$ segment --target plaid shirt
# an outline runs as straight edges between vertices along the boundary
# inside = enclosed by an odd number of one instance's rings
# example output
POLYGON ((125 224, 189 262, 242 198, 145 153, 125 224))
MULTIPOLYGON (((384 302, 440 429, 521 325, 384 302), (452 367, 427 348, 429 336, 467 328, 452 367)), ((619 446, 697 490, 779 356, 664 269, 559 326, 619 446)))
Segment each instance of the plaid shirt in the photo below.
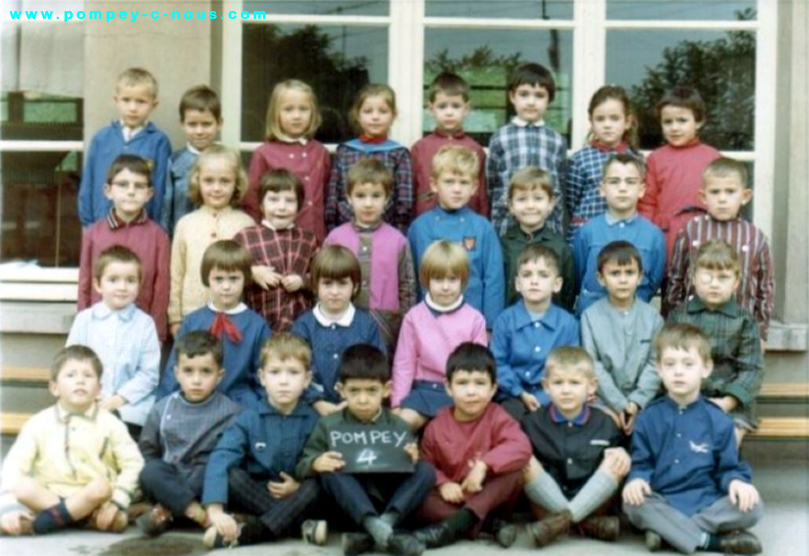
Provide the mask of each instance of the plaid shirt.
POLYGON ((735 250, 739 257, 741 269, 741 280, 737 295, 737 301, 743 308, 755 317, 759 325, 762 339, 766 340, 774 306, 774 289, 773 266, 767 238, 755 225, 739 218, 729 221, 719 221, 706 214, 692 218, 678 234, 669 266, 666 302, 672 307, 682 304, 693 292, 693 288, 689 282, 690 266, 694 263, 699 246, 711 240, 724 240, 735 250))
POLYGON ((698 326, 710 338, 713 363, 713 370, 709 377, 703 380, 702 393, 708 397, 724 396, 729 395, 737 399, 740 406, 733 412, 742 414, 754 425, 754 401, 761 387, 763 376, 763 363, 758 325, 752 315, 743 309, 732 299, 715 310, 711 310, 698 298, 694 297, 673 311, 668 318, 668 322, 682 322, 698 326))
POLYGON ((382 161, 394 174, 394 182, 393 195, 386 206, 383 219, 405 234, 413 216, 414 205, 412 161, 409 151, 402 146, 389 150, 374 150, 370 152, 361 151, 344 144, 337 146, 327 191, 325 215, 328 232, 343 223, 351 221, 353 212, 347 200, 348 172, 353 165, 363 158, 374 158, 382 161))
POLYGON ((574 232, 589 220, 606 212, 607 207, 605 199, 600 195, 600 185, 603 167, 607 160, 616 154, 623 153, 641 157, 622 143, 615 148, 609 148, 594 142, 575 153, 569 160, 566 173, 566 188, 564 194, 566 208, 570 217, 567 240, 572 243, 574 232))
MULTIPOLYGON (((515 223, 508 211, 507 195, 509 182, 514 172, 527 166, 537 166, 549 172, 552 180, 555 197, 561 200, 564 178, 563 167, 566 157, 566 142, 562 135, 544 124, 538 125, 531 124, 523 125, 517 121, 511 121, 493 134, 490 142, 486 170, 489 198, 491 206, 491 222, 500 236, 504 235, 510 225, 515 223)), ((558 233, 562 233, 562 203, 558 202, 548 220, 552 229, 558 233)))
MULTIPOLYGON (((233 239, 250 251, 254 265, 265 265, 273 267, 278 274, 284 275, 297 274, 303 278, 305 285, 309 283, 310 263, 319 246, 314 233, 294 226, 283 230, 274 230, 264 225, 258 225, 241 230, 233 239)), ((311 307, 311 298, 306 287, 294 292, 289 292, 280 286, 266 290, 256 284, 251 284, 246 290, 245 300, 248 306, 264 317, 274 332, 289 330, 295 319, 311 307)))

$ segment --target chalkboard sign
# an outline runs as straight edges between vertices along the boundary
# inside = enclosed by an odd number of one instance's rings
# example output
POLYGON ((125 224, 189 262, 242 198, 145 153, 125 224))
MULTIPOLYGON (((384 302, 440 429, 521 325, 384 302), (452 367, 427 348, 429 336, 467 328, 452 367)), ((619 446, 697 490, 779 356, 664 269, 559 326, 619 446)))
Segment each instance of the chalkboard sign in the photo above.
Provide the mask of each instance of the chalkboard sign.
POLYGON ((415 469, 410 457, 404 449, 405 445, 415 441, 410 431, 399 429, 387 429, 383 427, 371 427, 359 425, 342 425, 329 430, 329 441, 331 449, 341 453, 346 464, 340 471, 353 474, 362 473, 378 473, 411 472, 415 469))

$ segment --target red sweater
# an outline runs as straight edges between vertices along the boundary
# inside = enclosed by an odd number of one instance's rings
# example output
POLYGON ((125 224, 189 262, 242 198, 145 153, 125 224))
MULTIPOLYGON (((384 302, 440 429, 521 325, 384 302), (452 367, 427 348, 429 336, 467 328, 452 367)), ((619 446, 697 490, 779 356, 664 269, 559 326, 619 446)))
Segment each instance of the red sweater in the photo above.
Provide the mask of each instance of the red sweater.
POLYGON ((325 201, 324 197, 331 170, 331 159, 328 150, 317 140, 310 140, 304 145, 298 142, 287 143, 276 141, 266 142, 255 151, 251 160, 248 174, 250 186, 243 202, 243 210, 259 224, 263 216, 261 212, 260 183, 264 173, 271 169, 287 169, 302 180, 304 188, 304 205, 300 207, 295 222, 299 228, 312 231, 321 244, 325 237, 325 201))
POLYGON ((473 150, 479 158, 478 185, 476 192, 470 201, 469 207, 482 216, 488 217, 489 211, 485 173, 485 164, 486 158, 485 151, 475 140, 461 132, 453 137, 436 131, 414 143, 411 152, 413 162, 414 176, 415 216, 422 214, 436 206, 437 199, 430 187, 430 179, 432 171, 432 159, 441 147, 448 145, 464 146, 473 150))
POLYGON ((122 245, 132 250, 141 260, 142 280, 136 304, 140 309, 151 316, 154 320, 160 341, 165 342, 168 330, 167 323, 167 312, 170 284, 170 242, 166 232, 143 212, 139 218, 127 225, 115 219, 112 208, 107 217, 96 222, 84 231, 83 235, 79 269, 78 312, 102 300, 93 287, 93 267, 101 252, 108 247, 117 244, 122 245))
POLYGON ((425 429, 421 447, 423 458, 436 468, 436 487, 449 482, 461 483, 469 472, 469 461, 480 458, 488 467, 487 476, 499 475, 520 470, 527 464, 532 454, 532 449, 529 441, 517 422, 495 403, 489 403, 485 413, 475 421, 461 422, 455 419, 452 406, 441 410, 425 429))
POLYGON ((696 141, 683 147, 664 146, 652 152, 648 158, 647 165, 645 194, 638 203, 638 211, 658 226, 666 234, 667 260, 671 260, 672 250, 678 233, 685 223, 705 209, 698 194, 703 185, 702 174, 708 164, 722 155, 714 148, 696 141))

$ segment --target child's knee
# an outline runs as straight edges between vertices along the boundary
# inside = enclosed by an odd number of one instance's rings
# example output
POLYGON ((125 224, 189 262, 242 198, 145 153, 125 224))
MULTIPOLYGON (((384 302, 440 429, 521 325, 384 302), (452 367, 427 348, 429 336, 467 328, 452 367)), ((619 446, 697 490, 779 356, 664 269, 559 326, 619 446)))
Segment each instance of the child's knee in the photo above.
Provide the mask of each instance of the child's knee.
POLYGON ((532 456, 529 462, 523 469, 523 480, 525 484, 530 483, 542 474, 544 470, 539 462, 536 458, 532 456))
POLYGON ((112 487, 109 481, 103 477, 97 477, 87 484, 84 491, 89 502, 96 506, 100 505, 107 501, 112 495, 112 487))
POLYGON ((37 492, 41 489, 41 485, 36 480, 31 477, 20 477, 17 482, 12 491, 14 497, 22 503, 30 499, 35 496, 37 492))

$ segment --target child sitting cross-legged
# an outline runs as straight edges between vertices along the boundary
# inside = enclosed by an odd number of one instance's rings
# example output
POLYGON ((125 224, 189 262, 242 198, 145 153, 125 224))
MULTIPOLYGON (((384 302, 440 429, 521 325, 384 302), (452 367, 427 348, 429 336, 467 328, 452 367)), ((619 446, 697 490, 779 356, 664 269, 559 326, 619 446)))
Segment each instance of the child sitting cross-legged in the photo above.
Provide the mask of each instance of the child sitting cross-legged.
POLYGON ((758 492, 751 482, 750 466, 739 459, 733 419, 714 403, 700 394, 701 385, 711 374, 713 365, 709 340, 699 328, 686 323, 667 323, 655 339, 658 371, 668 394, 651 403, 638 417, 632 441, 632 468, 623 491, 624 510, 632 524, 646 532, 646 546, 651 551, 660 550, 663 540, 678 551, 689 554, 697 550, 735 554, 756 554, 762 551, 760 541, 747 530, 761 519, 764 510, 758 492))
POLYGON ((340 364, 338 390, 345 402, 345 408, 321 418, 305 445, 302 456, 296 468, 296 475, 302 479, 316 475, 326 492, 363 532, 344 534, 342 544, 344 555, 349 556, 372 551, 376 543, 394 554, 419 556, 426 547, 410 534, 396 531, 412 511, 418 507, 435 483, 435 471, 430 464, 419 460, 419 451, 415 442, 406 443, 402 448, 414 464, 413 472, 391 473, 350 473, 342 471, 347 462, 342 453, 330 447, 331 432, 347 425, 354 425, 371 432, 383 430, 401 434, 409 432, 408 424, 382 405, 391 392, 390 368, 386 357, 379 348, 366 344, 357 344, 345 350, 340 364))
POLYGON ((425 430, 422 446, 423 457, 436 467, 436 488, 431 491, 418 512, 419 519, 431 525, 416 531, 414 535, 430 549, 445 546, 465 537, 476 538, 481 530, 488 529, 501 547, 509 547, 516 539, 516 528, 509 522, 512 510, 520 495, 523 483, 522 470, 529 461, 531 453, 529 442, 517 423, 498 405, 491 402, 497 389, 495 360, 486 347, 466 341, 454 350, 447 361, 446 386, 454 406, 441 410, 425 430))
POLYGON ((552 401, 549 405, 525 416, 521 423, 533 446, 534 456, 525 471, 525 493, 530 500, 550 513, 545 518, 529 525, 529 531, 538 547, 546 546, 559 536, 567 532, 574 523, 583 536, 614 542, 620 534, 620 522, 618 516, 608 515, 609 503, 629 469, 630 461, 626 451, 618 446, 622 434, 609 416, 588 406, 587 399, 595 393, 597 380, 592 359, 583 348, 570 346, 555 349, 548 358, 543 386, 552 401))
POLYGON ((3 462, 1 492, 10 492, 26 509, 3 515, 2 530, 4 534, 45 534, 73 526, 84 526, 103 531, 122 532, 127 526, 127 511, 144 460, 127 431, 126 424, 98 405, 97 400, 101 393, 102 362, 91 349, 83 345, 72 345, 64 348, 55 356, 51 369, 50 392, 57 400, 56 404, 37 413, 26 423, 3 462))
POLYGON ((266 394, 255 408, 248 409, 239 414, 223 433, 206 466, 202 503, 206 505, 211 526, 204 535, 203 542, 209 549, 253 544, 275 540, 287 536, 299 525, 305 541, 320 545, 325 543, 327 536, 327 522, 306 519, 319 499, 320 488, 314 479, 297 481, 293 476, 296 463, 306 440, 317 422, 317 413, 300 399, 311 378, 311 351, 304 341, 288 333, 279 333, 266 342, 262 350, 259 377, 266 394), (242 524, 238 523, 231 514, 235 511, 247 512, 242 524))
POLYGON ((187 333, 176 342, 177 363, 172 370, 181 389, 164 398, 154 406, 147 419, 139 440, 139 448, 147 461, 140 475, 140 483, 146 497, 156 502, 155 506, 137 519, 137 524, 146 535, 155 536, 162 534, 175 518, 187 518, 201 526, 207 525, 207 514, 199 501, 202 489, 206 463, 222 432, 234 415, 242 410, 238 404, 215 390, 224 375, 222 343, 208 331, 198 330, 187 333))

